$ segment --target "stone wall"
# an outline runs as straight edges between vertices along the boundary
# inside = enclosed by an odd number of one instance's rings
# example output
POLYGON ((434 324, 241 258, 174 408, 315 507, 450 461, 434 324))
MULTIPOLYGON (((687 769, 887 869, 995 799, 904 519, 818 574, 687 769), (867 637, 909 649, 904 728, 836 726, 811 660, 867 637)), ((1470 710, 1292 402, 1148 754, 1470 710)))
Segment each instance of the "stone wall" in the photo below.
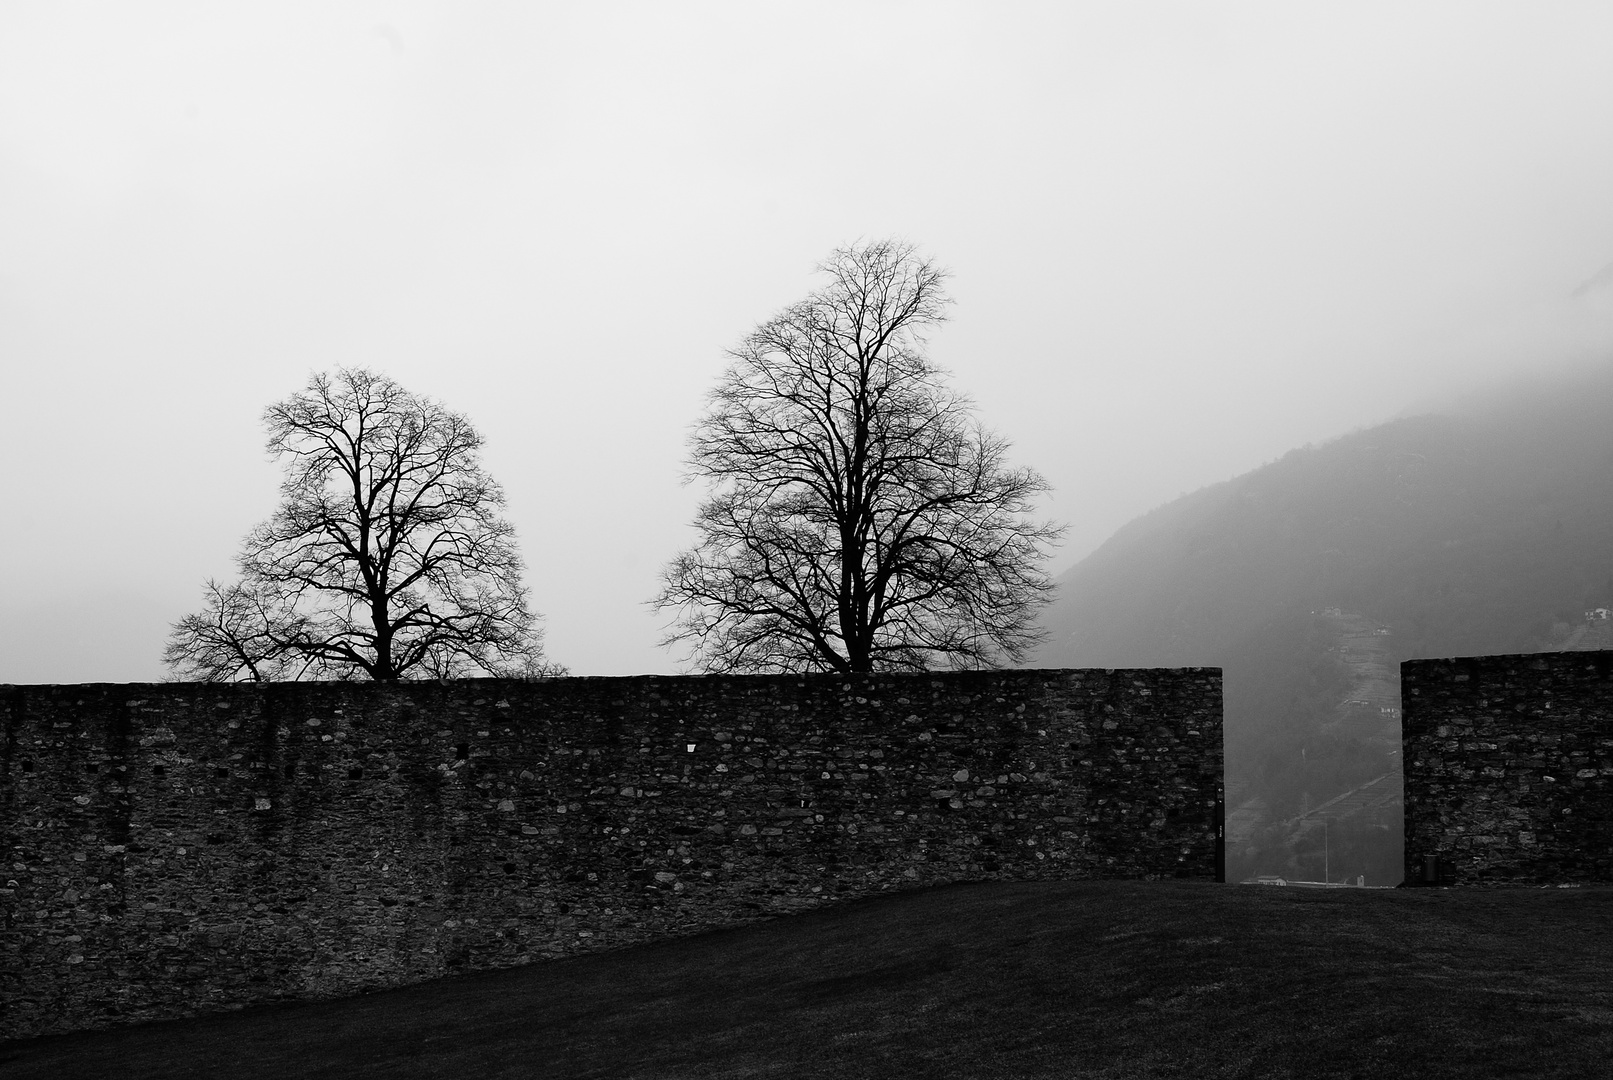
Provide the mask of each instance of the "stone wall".
POLYGON ((1403 720, 1406 880, 1421 881, 1425 856, 1438 856, 1455 884, 1545 884, 1613 882, 1613 652, 1569 652, 1408 661, 1401 665, 1403 720))
POLYGON ((648 677, 395 684, 1 686, 0 826, 4 922, 0 948, 0 1039, 182 1015, 273 999, 326 997, 702 930, 879 892, 968 879, 1213 877, 1222 750, 1220 671, 1025 671, 863 676, 648 677))

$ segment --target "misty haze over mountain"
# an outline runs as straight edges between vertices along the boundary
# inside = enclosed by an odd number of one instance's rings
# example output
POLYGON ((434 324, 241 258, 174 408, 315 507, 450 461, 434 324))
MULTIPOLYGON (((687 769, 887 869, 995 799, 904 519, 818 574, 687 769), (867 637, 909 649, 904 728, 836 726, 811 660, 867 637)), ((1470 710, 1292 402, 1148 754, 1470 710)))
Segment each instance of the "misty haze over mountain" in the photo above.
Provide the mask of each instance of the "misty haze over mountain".
POLYGON ((1613 6, 1565 5, 1200 3, 850 4, 454 4, 373 0, 204 5, 84 3, 0 5, 0 454, 0 683, 158 679, 169 625, 195 610, 204 580, 232 578, 237 544, 276 504, 280 470, 265 456, 261 412, 323 371, 362 366, 466 415, 485 438, 553 660, 589 676, 676 670, 650 600, 667 559, 689 545, 701 490, 683 484, 688 432, 733 348, 758 323, 808 293, 823 255, 860 238, 901 237, 950 270, 955 308, 927 345, 1021 464, 1050 482, 1041 513, 1070 527, 1050 570, 1076 565, 1130 520, 1173 498, 1471 386, 1608 351, 1613 342, 1613 64, 1613 6))
POLYGON ((1613 606, 1613 365, 1515 381, 1483 393, 1463 395, 1438 413, 1409 416, 1294 451, 1261 468, 1179 498, 1133 521, 1061 578, 1040 662, 1060 666, 1222 666, 1225 670, 1230 872, 1321 879, 1325 860, 1333 878, 1393 884, 1400 876, 1398 662, 1419 657, 1613 646, 1601 609, 1613 606))

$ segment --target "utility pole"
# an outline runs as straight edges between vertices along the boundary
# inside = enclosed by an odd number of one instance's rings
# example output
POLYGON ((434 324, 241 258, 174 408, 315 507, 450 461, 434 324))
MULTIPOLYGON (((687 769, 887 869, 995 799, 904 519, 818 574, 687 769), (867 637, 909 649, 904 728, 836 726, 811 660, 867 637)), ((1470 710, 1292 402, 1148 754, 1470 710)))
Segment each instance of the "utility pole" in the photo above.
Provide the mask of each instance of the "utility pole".
POLYGON ((1323 821, 1324 825, 1324 882, 1330 883, 1330 861, 1328 841, 1328 819, 1324 817, 1323 821))

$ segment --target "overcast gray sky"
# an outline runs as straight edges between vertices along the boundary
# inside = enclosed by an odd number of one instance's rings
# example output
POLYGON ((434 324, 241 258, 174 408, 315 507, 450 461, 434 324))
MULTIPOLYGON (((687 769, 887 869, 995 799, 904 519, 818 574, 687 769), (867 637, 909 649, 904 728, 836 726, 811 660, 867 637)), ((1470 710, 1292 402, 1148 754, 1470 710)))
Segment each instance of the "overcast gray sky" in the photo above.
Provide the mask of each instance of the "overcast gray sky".
POLYGON ((156 679, 168 623, 200 605, 203 578, 229 578, 240 537, 274 508, 279 472, 264 454, 260 412, 336 364, 367 365, 468 415, 487 439, 486 464, 505 489, 552 656, 582 675, 676 670, 645 602, 661 565, 685 544, 700 488, 681 485, 683 440, 730 348, 754 325, 819 285, 811 269, 838 245, 890 235, 910 240, 953 271, 954 318, 932 337, 933 354, 1054 489, 1047 511, 1072 526, 1052 569, 1065 569, 1132 517, 1176 496, 1468 384, 1613 348, 1613 280, 1572 295, 1613 260, 1613 4, 1595 3, 639 3, 10 3, 0 8, 0 683, 156 679))

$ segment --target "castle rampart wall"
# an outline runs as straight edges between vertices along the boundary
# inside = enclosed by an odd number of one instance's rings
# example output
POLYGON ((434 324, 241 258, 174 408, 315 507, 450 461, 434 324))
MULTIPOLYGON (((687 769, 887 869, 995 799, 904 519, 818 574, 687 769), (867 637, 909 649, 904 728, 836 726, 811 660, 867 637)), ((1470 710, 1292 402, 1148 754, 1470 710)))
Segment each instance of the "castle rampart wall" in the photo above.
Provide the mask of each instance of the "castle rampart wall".
POLYGON ((967 879, 1213 877, 1222 752, 1220 671, 1194 670, 966 672, 916 675, 574 678, 528 682, 80 685, 0 687, 0 911, 0 1039, 213 1011, 265 1000, 329 997, 714 928, 876 893, 967 879))
POLYGON ((1444 864, 1447 882, 1457 884, 1560 884, 1613 882, 1613 651, 1485 656, 1407 661, 1401 665, 1404 773, 1406 881, 1422 882, 1426 857, 1436 857, 1444 864))

